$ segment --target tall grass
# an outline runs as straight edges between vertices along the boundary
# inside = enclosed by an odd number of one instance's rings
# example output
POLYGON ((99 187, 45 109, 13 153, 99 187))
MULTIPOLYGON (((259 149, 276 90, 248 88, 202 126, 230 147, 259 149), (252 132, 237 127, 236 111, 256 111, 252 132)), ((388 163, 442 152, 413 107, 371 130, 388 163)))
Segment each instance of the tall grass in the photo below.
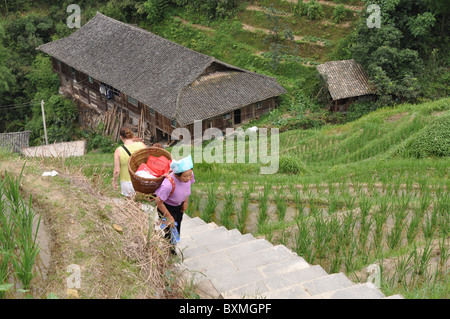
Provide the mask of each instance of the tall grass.
POLYGON ((39 252, 39 246, 37 242, 37 235, 40 224, 40 219, 32 209, 32 200, 31 195, 28 201, 24 201, 20 193, 20 184, 23 174, 24 165, 21 173, 18 178, 13 178, 6 171, 4 180, 0 184, 0 197, 2 198, 0 208, 0 223, 2 231, 0 233, 0 245, 2 253, 2 257, 0 265, 0 279, 2 284, 10 274, 8 272, 8 263, 12 264, 13 273, 21 282, 23 289, 29 289, 32 280, 37 274, 33 269, 36 258, 39 252))

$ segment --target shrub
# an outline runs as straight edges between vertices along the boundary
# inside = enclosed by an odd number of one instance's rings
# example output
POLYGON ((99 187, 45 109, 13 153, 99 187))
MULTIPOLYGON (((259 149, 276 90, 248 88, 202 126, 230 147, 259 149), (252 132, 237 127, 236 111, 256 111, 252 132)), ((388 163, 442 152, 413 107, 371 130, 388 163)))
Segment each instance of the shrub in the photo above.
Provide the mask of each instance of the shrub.
POLYGON ((342 20, 346 20, 347 16, 349 10, 345 8, 343 4, 339 4, 341 5, 336 6, 333 12, 333 21, 336 23, 338 23, 342 21, 342 20))
POLYGON ((309 19, 314 20, 319 20, 323 18, 324 18, 325 14, 323 8, 321 4, 313 0, 310 1, 304 4, 302 0, 299 0, 297 4, 294 9, 295 13, 301 16, 307 16, 309 19))
POLYGON ((377 105, 373 102, 369 101, 364 101, 366 102, 356 102, 350 105, 345 115, 346 117, 347 122, 353 121, 358 119, 367 114, 377 109, 377 105))
POLYGON ((102 135, 98 132, 90 131, 84 131, 81 133, 82 137, 86 139, 86 145, 87 151, 91 151, 96 150, 102 153, 113 153, 115 150, 119 145, 120 144, 116 143, 109 138, 102 135))
POLYGON ((439 118, 419 132, 411 141, 407 143, 405 147, 406 155, 417 158, 434 157, 444 157, 450 155, 450 113, 449 113, 439 118))
POLYGON ((280 157, 279 166, 279 172, 281 173, 296 174, 302 174, 307 172, 307 171, 304 164, 296 157, 288 155, 289 156, 282 156, 280 157))

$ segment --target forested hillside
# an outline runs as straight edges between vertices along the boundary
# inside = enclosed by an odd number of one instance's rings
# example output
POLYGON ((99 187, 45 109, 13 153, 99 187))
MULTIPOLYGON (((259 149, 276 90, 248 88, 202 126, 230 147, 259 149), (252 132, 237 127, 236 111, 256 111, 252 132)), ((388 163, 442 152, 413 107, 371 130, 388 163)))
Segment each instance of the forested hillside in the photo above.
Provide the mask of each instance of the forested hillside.
MULTIPOLYGON (((341 123, 358 117, 379 107, 405 102, 415 102, 448 96, 448 8, 443 1, 420 0, 374 1, 341 0, 331 1, 297 1, 293 0, 255 1, 232 0, 228 1, 147 0, 107 1, 83 1, 80 5, 82 25, 99 11, 115 19, 139 26, 173 41, 231 64, 275 77, 289 92, 283 97, 280 110, 263 120, 267 124, 285 129, 300 127, 317 127, 329 123, 341 123), (325 112, 323 84, 314 66, 327 61, 353 58, 363 65, 377 89, 378 101, 354 106, 347 115, 325 112), (371 13, 364 10, 369 2, 380 6, 381 28, 367 28, 367 20, 371 13)), ((0 4, 0 132, 32 130, 31 144, 40 144, 43 140, 43 128, 40 101, 45 101, 47 127, 50 142, 93 137, 77 126, 77 110, 73 103, 58 94, 59 80, 51 70, 50 57, 34 49, 39 45, 69 35, 77 29, 68 27, 67 20, 72 11, 66 12, 71 1, 5 1, 0 4)), ((98 145, 102 145, 102 138, 97 138, 98 145)))

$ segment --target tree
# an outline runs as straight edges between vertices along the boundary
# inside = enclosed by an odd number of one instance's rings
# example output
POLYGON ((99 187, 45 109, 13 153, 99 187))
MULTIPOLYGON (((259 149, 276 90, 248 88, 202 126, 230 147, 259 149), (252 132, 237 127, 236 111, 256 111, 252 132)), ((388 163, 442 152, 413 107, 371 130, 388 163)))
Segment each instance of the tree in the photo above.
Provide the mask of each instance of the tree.
POLYGON ((296 47, 292 30, 285 24, 281 24, 280 14, 286 14, 281 11, 274 8, 272 3, 272 5, 266 8, 267 12, 266 14, 270 28, 271 33, 264 39, 264 43, 270 42, 269 56, 271 59, 271 64, 273 69, 277 67, 281 62, 283 60, 283 56, 287 54, 295 54, 296 47), (286 44, 286 42, 290 43, 291 45, 286 44))
MULTIPOLYGON (((381 21, 380 28, 369 28, 367 22, 371 12, 363 11, 357 28, 354 45, 350 48, 353 58, 363 66, 377 90, 380 100, 384 104, 390 104, 407 101, 414 102, 419 96, 424 94, 422 85, 419 79, 426 70, 425 65, 434 49, 441 47, 448 42, 448 37, 438 31, 442 23, 441 19, 445 19, 445 14, 439 13, 440 6, 433 7, 429 5, 429 0, 363 0, 367 4, 376 4, 380 7, 381 21)), ((443 56, 439 58, 446 60, 443 56)))

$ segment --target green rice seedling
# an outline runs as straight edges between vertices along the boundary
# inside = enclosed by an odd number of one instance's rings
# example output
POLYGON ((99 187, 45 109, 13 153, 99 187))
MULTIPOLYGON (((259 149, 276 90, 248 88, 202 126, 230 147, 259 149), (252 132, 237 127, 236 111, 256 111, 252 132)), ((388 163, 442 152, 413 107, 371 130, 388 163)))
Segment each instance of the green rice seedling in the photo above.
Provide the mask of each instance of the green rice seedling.
POLYGON ((217 187, 214 184, 213 187, 208 188, 207 191, 207 203, 205 209, 201 212, 200 216, 204 221, 208 223, 211 222, 212 218, 214 215, 218 204, 216 194, 217 187))
POLYGON ((414 265, 413 267, 416 274, 421 275, 425 275, 429 266, 431 258, 432 253, 432 249, 431 240, 428 240, 422 250, 422 254, 418 254, 416 249, 416 245, 414 243, 414 247, 416 252, 414 256, 415 256, 414 265))
POLYGON ((342 226, 343 234, 343 244, 348 246, 350 244, 353 237, 355 224, 356 224, 356 219, 354 219, 354 214, 353 210, 350 210, 346 212, 342 226))
POLYGON ((304 211, 304 204, 301 197, 300 192, 294 192, 293 198, 297 212, 295 219, 300 218, 302 218, 304 211))
POLYGON ((11 287, 7 287, 9 274, 9 268, 10 256, 12 256, 15 245, 14 238, 13 240, 14 232, 14 224, 13 219, 9 213, 8 215, 8 208, 6 198, 2 196, 5 180, 0 180, 0 246, 0 287, 4 286, 4 289, 0 289, 0 300, 4 295, 11 287))
POLYGON ((20 183, 25 165, 24 164, 20 176, 16 179, 12 178, 5 172, 5 183, 3 188, 3 192, 9 203, 9 218, 13 218, 16 249, 10 259, 16 275, 22 283, 24 289, 28 289, 31 281, 36 274, 33 270, 34 263, 39 251, 39 246, 36 241, 40 222, 40 216, 37 220, 37 226, 34 232, 33 227, 36 215, 32 209, 32 200, 31 195, 28 204, 25 204, 20 194, 20 183))
POLYGON ((365 218, 361 216, 361 223, 359 239, 358 251, 362 258, 364 264, 365 263, 366 263, 368 259, 369 255, 366 251, 368 241, 369 237, 369 234, 373 220, 372 218, 365 218))
POLYGON ((439 259, 439 264, 442 268, 443 267, 446 265, 449 258, 449 252, 446 243, 447 238, 443 236, 439 239, 439 252, 440 250, 439 259))
POLYGON ((362 215, 365 219, 368 216, 373 203, 373 200, 369 197, 364 194, 365 193, 360 193, 359 199, 360 197, 359 204, 361 212, 361 217, 362 215))
POLYGON ((384 232, 383 230, 389 216, 388 212, 387 211, 387 202, 386 197, 383 197, 380 202, 380 204, 376 210, 374 212, 373 216, 373 220, 375 224, 373 240, 376 248, 380 249, 382 247, 381 243, 382 243, 384 232))
POLYGON ((296 220, 297 230, 295 234, 295 250, 298 255, 303 257, 307 262, 312 264, 315 260, 313 252, 313 240, 309 233, 309 224, 307 219, 303 219, 301 220, 296 220))
POLYGON ((398 215, 395 219, 394 226, 389 234, 387 238, 389 248, 393 250, 398 246, 400 242, 402 237, 401 236, 403 228, 404 223, 402 218, 398 215))
POLYGON ((362 252, 363 252, 367 242, 368 238, 368 236, 373 219, 368 218, 372 204, 372 199, 362 193, 360 195, 360 199, 359 204, 361 213, 360 218, 360 239, 359 237, 361 253, 362 252))
POLYGON ((241 209, 238 211, 237 218, 237 229, 242 233, 243 233, 245 228, 247 216, 248 216, 248 208, 250 201, 250 193, 248 190, 244 191, 243 201, 241 205, 241 209))
POLYGON ((450 197, 447 193, 443 192, 441 196, 436 198, 436 200, 437 202, 435 206, 437 206, 437 212, 443 216, 447 216, 449 215, 448 213, 450 210, 450 197))
POLYGON ((258 197, 259 201, 258 210, 257 222, 258 232, 262 233, 261 232, 263 226, 266 222, 268 218, 268 199, 266 195, 264 194, 259 194, 258 197))
POLYGON ((275 201, 277 208, 278 221, 282 221, 284 220, 287 209, 287 205, 286 200, 281 194, 280 192, 276 192, 275 195, 275 201))
POLYGON ((188 208, 186 212, 185 212, 188 216, 192 217, 196 216, 195 215, 198 211, 198 207, 200 199, 198 192, 194 191, 192 191, 188 201, 188 208))
POLYGON ((411 199, 411 196, 407 194, 403 193, 401 195, 397 197, 397 211, 405 212, 408 208, 409 203, 411 199))
POLYGON ((425 239, 429 240, 432 238, 435 231, 436 226, 437 222, 437 211, 438 211, 437 207, 435 207, 432 212, 430 217, 426 217, 423 222, 422 227, 423 234, 425 239))
POLYGON ((407 288, 407 278, 412 269, 411 264, 411 262, 415 253, 414 251, 408 256, 404 255, 399 257, 396 262, 394 260, 395 266, 395 272, 394 276, 396 276, 396 282, 402 284, 404 288, 407 288))
POLYGON ((234 203, 235 205, 235 197, 232 191, 227 191, 225 195, 225 201, 224 206, 220 215, 219 220, 222 225, 228 229, 230 229, 231 228, 233 223, 231 219, 232 214, 235 210, 234 203))
POLYGON ((333 214, 338 210, 339 204, 339 200, 337 196, 333 195, 334 196, 330 196, 329 201, 328 211, 328 215, 332 215, 333 214))
POLYGON ((316 217, 319 211, 318 205, 315 198, 310 198, 309 201, 309 208, 310 206, 309 216, 316 217))
POLYGON ((406 234, 408 244, 412 244, 415 240, 418 233, 420 229, 420 225, 422 220, 422 216, 420 212, 421 211, 415 211, 412 215, 412 217, 409 223, 406 234))
POLYGON ((353 210, 355 206, 355 202, 356 198, 354 196, 348 195, 344 197, 345 205, 347 210, 353 210))
POLYGON ((317 258, 322 259, 324 258, 326 252, 327 244, 327 240, 329 232, 328 229, 328 222, 324 219, 321 217, 316 215, 314 218, 314 245, 315 251, 317 258))
POLYGON ((19 234, 17 238, 17 243, 19 250, 18 254, 13 258, 11 260, 17 276, 20 280, 24 289, 29 289, 31 281, 36 275, 37 273, 33 271, 33 267, 40 248, 37 242, 37 234, 40 224, 40 216, 37 220, 36 232, 33 234, 33 224, 36 216, 31 207, 32 203, 31 196, 27 207, 22 205, 21 220, 16 220, 16 226, 19 234))
POLYGON ((355 239, 353 239, 350 244, 342 250, 344 266, 345 266, 346 273, 351 273, 355 270, 356 262, 355 254, 357 245, 355 239))
POLYGON ((419 208, 418 206, 419 212, 420 212, 422 217, 426 212, 432 201, 432 197, 431 197, 429 189, 427 188, 426 190, 422 192, 419 202, 419 208))

